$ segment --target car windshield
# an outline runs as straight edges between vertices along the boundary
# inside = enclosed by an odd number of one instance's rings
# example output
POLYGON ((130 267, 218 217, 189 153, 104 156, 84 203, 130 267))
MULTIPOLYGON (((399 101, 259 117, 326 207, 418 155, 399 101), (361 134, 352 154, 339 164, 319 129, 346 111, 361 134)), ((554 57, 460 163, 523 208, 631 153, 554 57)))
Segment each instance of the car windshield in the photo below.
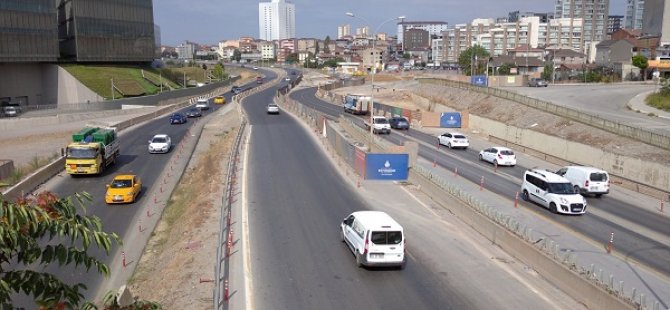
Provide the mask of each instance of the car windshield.
POLYGON ((590 176, 590 181, 600 182, 604 182, 607 181, 608 177, 606 173, 591 173, 590 176))
POLYGON ((278 107, 278 106, 274 104, 270 104, 269 103, 268 108, 274 108, 278 107))
POLYGON ((92 159, 97 157, 97 150, 93 148, 85 148, 71 147, 67 149, 67 156, 68 158, 79 159, 92 159))
POLYGON ((514 155, 514 152, 510 150, 501 150, 500 153, 502 155, 507 155, 509 156, 514 155))
POLYGON ((166 143, 167 141, 167 139, 163 137, 156 137, 152 139, 152 143, 166 143))
POLYGON ((548 192, 556 194, 573 194, 575 193, 571 183, 547 183, 548 187, 548 192))
POLYGON ((376 124, 387 124, 388 122, 388 120, 384 118, 375 118, 374 121, 376 124))
POLYGON ((132 181, 130 180, 114 180, 111 185, 112 188, 124 188, 131 187, 132 185, 132 181))
POLYGON ((456 139, 465 139, 467 138, 463 135, 454 135, 453 137, 456 139))
POLYGON ((190 112, 193 113, 198 113, 199 111, 199 109, 190 109, 190 112))

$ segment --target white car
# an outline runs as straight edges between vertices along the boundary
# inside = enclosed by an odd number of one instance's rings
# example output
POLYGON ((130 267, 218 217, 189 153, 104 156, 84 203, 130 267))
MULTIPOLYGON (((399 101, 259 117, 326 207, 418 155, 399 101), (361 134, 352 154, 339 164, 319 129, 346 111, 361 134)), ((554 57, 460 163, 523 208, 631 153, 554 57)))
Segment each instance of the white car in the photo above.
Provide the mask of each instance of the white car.
POLYGON ((548 209, 553 213, 569 214, 580 215, 585 213, 587 208, 587 203, 583 196, 576 192, 568 179, 554 173, 537 169, 533 169, 525 171, 521 191, 523 200, 534 202, 548 209))
POLYGON ((495 165, 499 165, 516 166, 516 157, 514 153, 511 149, 504 147, 498 146, 494 146, 480 151, 479 156, 479 160, 489 162, 495 165))
POLYGON ((286 81, 291 81, 291 78, 290 77, 286 77, 285 80, 286 81))
POLYGON ((209 104, 209 100, 207 99, 198 99, 196 103, 195 107, 200 109, 201 110, 209 110, 210 106, 209 104))
POLYGON ((267 113, 270 114, 279 114, 279 108, 276 104, 272 103, 267 105, 267 113))
POLYGON ((168 135, 164 134, 157 134, 150 140, 147 142, 149 143, 148 148, 149 153, 168 153, 171 148, 171 139, 168 135))
POLYGON ((253 70, 258 70, 258 67, 253 67, 253 70))
POLYGON ((464 134, 457 132, 448 132, 438 136, 438 141, 439 145, 444 145, 450 148, 461 148, 466 149, 469 147, 469 143, 468 139, 464 134))

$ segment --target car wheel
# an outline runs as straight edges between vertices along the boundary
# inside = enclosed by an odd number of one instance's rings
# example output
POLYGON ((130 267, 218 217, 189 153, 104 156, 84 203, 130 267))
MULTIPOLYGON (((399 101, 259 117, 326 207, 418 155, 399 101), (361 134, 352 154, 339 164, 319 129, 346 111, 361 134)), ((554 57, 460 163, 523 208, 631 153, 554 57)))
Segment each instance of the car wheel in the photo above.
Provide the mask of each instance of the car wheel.
POLYGON ((523 190, 522 197, 523 200, 525 201, 529 201, 529 195, 527 191, 528 190, 523 190))
POLYGON ((580 194, 581 192, 581 190, 579 186, 575 185, 574 187, 574 191, 575 193, 580 194))
POLYGON ((601 198, 602 196, 602 194, 595 194, 596 199, 597 198, 601 198))
POLYGON ((553 203, 550 203, 550 211, 555 214, 558 213, 557 209, 557 205, 556 207, 555 203, 551 202, 553 203))
POLYGON ((447 146, 450 150, 452 147, 450 142, 448 142, 447 145, 447 146))
POLYGON ((494 166, 498 166, 499 164, 496 159, 495 161, 494 159, 493 164, 494 166))
POLYGON ((340 230, 340 234, 341 240, 344 244, 345 240, 344 234, 341 228, 340 230))
POLYGON ((479 160, 482 161, 483 161, 483 157, 480 153, 479 155, 479 160))
POLYGON ((357 267, 361 267, 363 266, 362 259, 362 258, 358 251, 356 251, 356 265, 357 267))
POLYGON ((438 146, 441 146, 442 144, 440 139, 438 137, 438 146))

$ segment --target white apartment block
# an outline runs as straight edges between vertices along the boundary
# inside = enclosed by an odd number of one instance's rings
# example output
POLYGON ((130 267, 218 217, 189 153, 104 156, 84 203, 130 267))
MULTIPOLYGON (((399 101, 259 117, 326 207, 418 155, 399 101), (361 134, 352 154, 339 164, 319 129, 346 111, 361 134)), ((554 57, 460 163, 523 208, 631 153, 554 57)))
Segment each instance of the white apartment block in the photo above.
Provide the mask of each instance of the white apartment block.
POLYGON ((267 41, 280 40, 290 38, 295 38, 295 4, 283 0, 273 0, 270 2, 263 2, 259 3, 259 39, 267 41))
POLYGON ((609 0, 556 0, 554 18, 560 18, 583 19, 583 33, 584 48, 580 51, 588 55, 592 54, 589 47, 599 42, 607 39, 607 31, 609 11, 609 0))
POLYGON ((267 60, 274 59, 276 56, 276 50, 274 42, 267 41, 263 41, 258 44, 258 48, 261 54, 261 59, 263 60, 267 60))
MULTIPOLYGON (((442 60, 451 63, 457 62, 461 52, 475 45, 480 45, 493 56, 506 55, 508 51, 526 45, 532 48, 543 47, 566 48, 581 51, 585 48, 582 39, 583 27, 581 19, 562 18, 558 19, 551 19, 546 23, 541 23, 538 16, 520 18, 517 22, 496 23, 494 19, 476 19, 468 24, 458 24, 443 33, 442 48, 442 60)), ((440 42, 432 40, 435 44, 440 42)))
POLYGON ((369 35, 369 27, 367 26, 362 26, 364 27, 360 27, 356 28, 356 38, 367 38, 369 35))
POLYGON ((342 25, 338 26, 338 34, 337 39, 343 38, 343 37, 352 35, 351 34, 351 25, 349 24, 344 24, 346 25, 342 25))
POLYGON ((442 33, 448 29, 448 26, 447 22, 441 21, 402 21, 397 23, 397 43, 400 44, 404 41, 403 40, 404 31, 410 29, 420 29, 428 31, 430 37, 437 36, 442 36, 442 33))

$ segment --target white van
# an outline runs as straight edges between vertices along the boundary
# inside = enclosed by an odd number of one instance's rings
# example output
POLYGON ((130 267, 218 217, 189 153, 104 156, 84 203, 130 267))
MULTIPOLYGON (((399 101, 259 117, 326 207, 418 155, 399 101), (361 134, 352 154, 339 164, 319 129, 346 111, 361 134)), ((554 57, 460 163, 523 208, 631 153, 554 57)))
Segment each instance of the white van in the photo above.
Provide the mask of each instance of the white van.
POLYGON ((378 211, 359 211, 353 213, 345 218, 341 224, 341 238, 354 254, 357 266, 397 266, 404 269, 405 261, 405 241, 403 229, 399 224, 386 213, 378 211))
POLYGON ((198 99, 196 103, 195 107, 200 109, 203 110, 209 110, 210 106, 209 104, 209 100, 207 99, 198 99))
POLYGON ((609 183, 609 176, 607 172, 598 168, 582 166, 567 166, 558 170, 556 174, 560 175, 569 180, 573 186, 574 190, 582 194, 593 194, 597 197, 600 197, 604 194, 608 194, 610 186, 609 183))
POLYGON ((580 215, 585 213, 588 204, 582 195, 575 191, 569 180, 549 171, 534 169, 525 171, 521 188, 522 194, 522 198, 526 201, 531 201, 539 204, 548 209, 553 213, 572 214, 576 214, 580 215))

